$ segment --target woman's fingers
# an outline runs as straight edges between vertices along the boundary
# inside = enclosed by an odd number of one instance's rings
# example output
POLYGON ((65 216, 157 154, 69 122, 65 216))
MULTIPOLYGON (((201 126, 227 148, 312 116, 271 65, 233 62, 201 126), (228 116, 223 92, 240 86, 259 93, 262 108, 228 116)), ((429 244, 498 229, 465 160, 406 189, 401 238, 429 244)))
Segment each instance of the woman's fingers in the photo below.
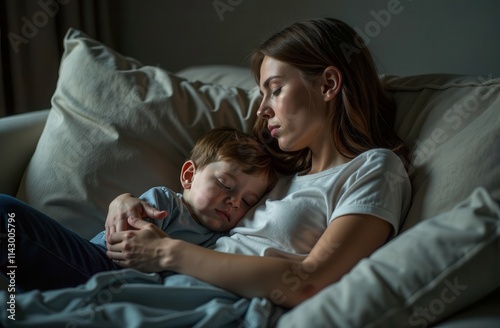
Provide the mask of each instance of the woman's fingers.
POLYGON ((124 231, 120 231, 110 234, 107 254, 109 258, 122 267, 131 267, 146 272, 156 272, 161 270, 161 264, 162 258, 159 251, 162 247, 161 240, 169 236, 159 228, 153 224, 136 217, 129 217, 127 221, 133 230, 124 231))

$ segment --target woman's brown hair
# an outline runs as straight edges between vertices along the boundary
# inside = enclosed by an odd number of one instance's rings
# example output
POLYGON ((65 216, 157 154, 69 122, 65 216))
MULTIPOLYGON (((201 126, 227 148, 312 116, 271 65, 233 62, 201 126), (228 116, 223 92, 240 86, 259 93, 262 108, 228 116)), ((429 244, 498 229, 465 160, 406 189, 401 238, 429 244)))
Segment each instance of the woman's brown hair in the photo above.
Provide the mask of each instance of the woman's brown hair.
MULTIPOLYGON (((323 73, 326 67, 335 66, 342 74, 342 86, 335 109, 331 112, 329 117, 332 128, 332 139, 337 150, 345 157, 352 158, 367 150, 375 148, 389 148, 401 157, 404 163, 408 163, 408 149, 394 131, 395 107, 384 92, 369 50, 362 39, 351 27, 339 20, 330 18, 320 18, 297 22, 270 37, 254 52, 252 59, 252 72, 258 84, 260 80, 260 68, 265 55, 289 64, 300 70, 304 80, 312 81, 323 73)), ((265 120, 258 118, 254 130, 277 158, 277 169, 288 174, 305 169, 310 163, 310 155, 308 149, 292 153, 280 151, 277 143, 266 134, 265 120)))

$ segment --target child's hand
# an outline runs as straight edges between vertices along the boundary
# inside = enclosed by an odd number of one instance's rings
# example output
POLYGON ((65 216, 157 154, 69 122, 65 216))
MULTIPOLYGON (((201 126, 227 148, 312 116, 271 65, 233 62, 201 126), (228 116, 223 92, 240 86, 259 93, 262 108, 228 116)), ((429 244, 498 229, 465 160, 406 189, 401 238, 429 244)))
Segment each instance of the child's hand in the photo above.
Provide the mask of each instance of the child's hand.
POLYGON ((128 193, 126 193, 117 197, 110 203, 105 225, 106 233, 106 240, 108 244, 110 234, 119 231, 123 231, 133 229, 126 221, 130 217, 159 219, 163 219, 169 214, 165 211, 160 211, 152 206, 128 193))

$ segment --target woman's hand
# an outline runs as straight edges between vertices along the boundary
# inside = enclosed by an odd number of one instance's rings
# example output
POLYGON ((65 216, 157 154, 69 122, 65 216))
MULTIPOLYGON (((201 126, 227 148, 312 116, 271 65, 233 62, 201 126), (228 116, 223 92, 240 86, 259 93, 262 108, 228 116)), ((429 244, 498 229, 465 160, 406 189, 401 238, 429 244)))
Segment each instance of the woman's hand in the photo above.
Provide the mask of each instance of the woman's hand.
POLYGON ((124 231, 118 231, 110 234, 107 253, 108 257, 121 267, 128 268, 133 268, 145 272, 158 272, 164 270, 162 266, 166 259, 164 253, 163 244, 166 239, 171 240, 168 235, 155 225, 136 217, 128 217, 127 224, 131 226, 132 230, 124 231))
POLYGON ((110 243, 109 239, 110 235, 116 232, 130 230, 131 228, 127 221, 129 217, 143 218, 164 219, 167 215, 167 211, 160 211, 141 200, 128 193, 126 193, 117 197, 110 203, 105 225, 107 243, 110 243))

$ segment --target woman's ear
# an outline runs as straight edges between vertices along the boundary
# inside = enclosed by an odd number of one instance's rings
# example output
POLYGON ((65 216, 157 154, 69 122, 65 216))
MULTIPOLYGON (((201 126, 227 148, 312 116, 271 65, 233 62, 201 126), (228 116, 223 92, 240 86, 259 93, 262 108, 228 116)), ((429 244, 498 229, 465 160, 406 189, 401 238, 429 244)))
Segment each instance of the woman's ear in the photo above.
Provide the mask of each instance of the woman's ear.
POLYGON ((335 98, 336 95, 340 92, 342 84, 342 75, 340 71, 334 66, 328 66, 324 71, 322 77, 322 86, 321 90, 325 101, 329 101, 335 98))
POLYGON ((196 172, 196 164, 191 160, 187 160, 183 165, 181 169, 180 177, 180 181, 183 188, 184 189, 190 189, 194 175, 196 172))

